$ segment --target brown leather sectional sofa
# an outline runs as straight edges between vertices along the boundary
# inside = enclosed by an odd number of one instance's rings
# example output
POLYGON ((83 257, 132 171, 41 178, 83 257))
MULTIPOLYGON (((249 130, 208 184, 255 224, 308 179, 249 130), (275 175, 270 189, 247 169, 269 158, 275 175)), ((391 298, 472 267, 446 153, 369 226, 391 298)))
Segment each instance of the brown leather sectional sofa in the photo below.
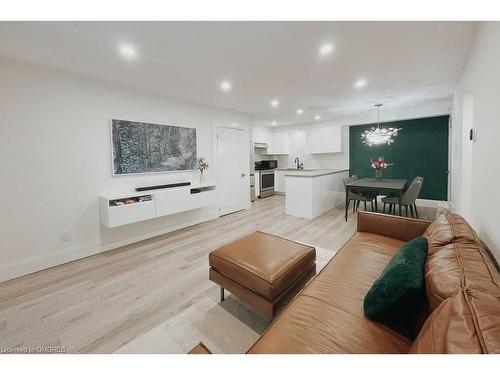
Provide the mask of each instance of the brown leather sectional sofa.
POLYGON ((364 212, 358 214, 358 230, 327 265, 299 294, 250 349, 247 353, 500 353, 500 276, 494 263, 480 244, 476 234, 463 218, 457 215, 447 213, 432 223, 428 221, 364 212), (414 342, 380 324, 367 320, 363 310, 363 301, 366 294, 392 257, 404 243, 421 235, 425 236, 429 243, 429 253, 425 268, 425 278, 428 301, 428 313, 422 318, 423 326, 418 328, 420 333, 414 342))

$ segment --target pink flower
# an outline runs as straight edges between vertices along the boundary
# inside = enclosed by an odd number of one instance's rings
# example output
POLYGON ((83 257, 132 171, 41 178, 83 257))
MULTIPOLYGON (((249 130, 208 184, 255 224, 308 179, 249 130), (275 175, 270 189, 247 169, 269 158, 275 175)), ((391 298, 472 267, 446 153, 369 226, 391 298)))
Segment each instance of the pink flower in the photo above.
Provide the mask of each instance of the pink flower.
POLYGON ((208 162, 203 158, 205 157, 199 157, 197 160, 198 163, 197 168, 199 170, 202 172, 209 167, 209 166, 208 162))
POLYGON ((383 156, 379 156, 375 161, 373 160, 371 160, 371 168, 379 170, 382 169, 386 169, 387 167, 392 165, 394 163, 389 163, 385 162, 385 160, 383 156))

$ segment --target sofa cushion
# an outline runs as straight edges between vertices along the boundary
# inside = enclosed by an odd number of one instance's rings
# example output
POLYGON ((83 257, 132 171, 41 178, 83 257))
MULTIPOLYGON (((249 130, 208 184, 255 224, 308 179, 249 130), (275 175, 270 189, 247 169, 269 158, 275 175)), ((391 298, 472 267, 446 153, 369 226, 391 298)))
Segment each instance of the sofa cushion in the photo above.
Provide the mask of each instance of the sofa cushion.
POLYGON ((271 301, 301 277, 311 270, 315 262, 316 255, 315 248, 269 234, 258 231, 232 242, 213 251, 209 254, 209 264, 221 274, 241 284, 271 301))
POLYGON ((451 213, 446 213, 441 215, 431 223, 423 235, 427 238, 429 245, 429 254, 439 250, 441 246, 443 246, 453 242, 479 242, 475 232, 465 220, 459 215, 451 213))
POLYGON ((427 240, 423 237, 418 237, 402 246, 401 248, 391 260, 377 280, 376 280, 364 299, 364 309, 366 316, 370 319, 381 323, 399 332, 410 339, 414 339, 418 332, 414 332, 415 320, 421 317, 421 310, 425 309, 426 303, 424 279, 424 267, 427 254, 427 240))
POLYGON ((499 296, 500 292, 500 276, 495 265, 484 248, 482 248, 475 232, 461 216, 451 213, 447 213, 442 215, 430 225, 424 235, 429 241, 429 253, 425 268, 425 275, 426 291, 430 308, 434 309, 445 299, 453 296, 459 289, 465 287, 499 296))
POLYGON ((300 294, 287 308, 253 346, 247 353, 252 354, 264 353, 269 354, 327 353, 355 353, 359 354, 368 353, 407 353, 412 342, 401 336, 392 334, 384 328, 366 319, 351 314, 337 307, 311 297, 300 294))
POLYGON ((385 267, 404 242, 399 240, 371 233, 357 232, 342 248, 331 261, 301 293, 307 295, 342 309, 361 318, 366 319, 363 308, 363 301, 366 294, 385 267))
POLYGON ((425 277, 426 289, 429 305, 432 310, 447 298, 451 297, 461 288, 468 288, 488 293, 500 297, 500 276, 494 264, 484 249, 478 243, 458 242, 454 242, 441 247, 440 250, 429 254, 425 267, 425 277))
POLYGON ((427 229, 431 223, 431 221, 419 219, 407 218, 402 219, 400 216, 382 214, 375 212, 361 211, 358 213, 357 228, 358 232, 364 232, 381 235, 401 240, 406 242, 422 235, 427 229))
POLYGON ((403 241, 371 233, 357 232, 338 252, 309 285, 290 304, 248 352, 251 353, 408 353, 411 341, 394 331, 365 317, 363 310, 363 300, 365 295, 392 257, 404 243, 403 241))
POLYGON ((447 299, 434 310, 424 325, 417 338, 411 346, 410 353, 444 354, 449 353, 500 353, 500 299, 487 294, 462 288, 452 297, 447 299))

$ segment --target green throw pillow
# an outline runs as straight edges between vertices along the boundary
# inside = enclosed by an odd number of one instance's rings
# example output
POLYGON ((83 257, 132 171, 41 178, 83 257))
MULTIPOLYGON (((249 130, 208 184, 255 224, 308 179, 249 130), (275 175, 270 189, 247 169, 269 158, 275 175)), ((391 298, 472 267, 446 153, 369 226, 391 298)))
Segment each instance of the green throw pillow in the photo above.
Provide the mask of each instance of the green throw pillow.
POLYGON ((428 251, 428 243, 426 238, 420 236, 402 246, 391 260, 365 297, 364 302, 365 315, 372 320, 383 324, 409 338, 414 339, 416 335, 415 328, 421 316, 422 311, 425 307, 426 303, 424 276, 424 267, 428 251))

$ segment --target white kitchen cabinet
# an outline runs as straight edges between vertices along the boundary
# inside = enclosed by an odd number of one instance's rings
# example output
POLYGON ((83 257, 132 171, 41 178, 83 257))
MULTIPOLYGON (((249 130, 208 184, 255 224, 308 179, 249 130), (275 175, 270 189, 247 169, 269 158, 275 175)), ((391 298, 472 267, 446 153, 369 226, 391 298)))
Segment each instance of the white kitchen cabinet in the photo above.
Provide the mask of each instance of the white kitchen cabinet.
POLYGON ((308 129, 306 133, 306 137, 307 151, 310 153, 321 153, 323 148, 323 128, 320 128, 316 127, 314 128, 308 129))
POLYGON ((277 131, 273 133, 273 138, 272 147, 268 150, 267 154, 278 155, 288 155, 290 147, 290 139, 288 131, 277 131))
POLYGON ((286 209, 285 214, 308 219, 312 219, 321 215, 337 206, 342 205, 345 200, 345 191, 343 183, 343 179, 348 177, 348 170, 327 170, 326 173, 322 172, 305 174, 292 174, 286 176, 286 196, 285 201, 286 209))
POLYGON ((332 126, 330 127, 325 127, 323 133, 323 137, 322 152, 331 153, 342 152, 342 128, 339 126, 332 126))
POLYGON ((316 127, 308 129, 306 134, 307 140, 307 148, 308 152, 313 154, 320 153, 335 153, 342 152, 342 134, 340 126, 326 126, 324 127, 316 127))
POLYGON ((275 170, 275 193, 285 194, 285 173, 288 171, 279 170, 275 170))
POLYGON ((307 138, 306 134, 306 130, 298 129, 289 131, 289 142, 290 146, 289 147, 293 157, 297 156, 301 157, 307 148, 306 140, 307 138))
POLYGON ((262 143, 266 144, 271 148, 272 148, 273 142, 273 134, 272 129, 264 127, 253 127, 252 130, 252 139, 254 143, 262 143))

